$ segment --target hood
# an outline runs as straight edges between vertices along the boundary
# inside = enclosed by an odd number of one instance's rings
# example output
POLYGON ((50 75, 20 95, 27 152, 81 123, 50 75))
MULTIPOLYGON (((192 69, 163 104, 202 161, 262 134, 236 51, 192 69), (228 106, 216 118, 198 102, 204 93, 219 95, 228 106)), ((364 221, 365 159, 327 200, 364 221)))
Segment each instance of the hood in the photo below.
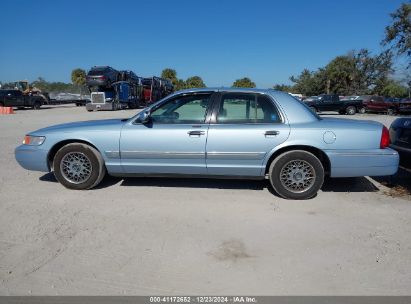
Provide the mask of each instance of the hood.
POLYGON ((62 132, 64 133, 78 131, 82 129, 87 129, 87 131, 96 131, 107 130, 120 129, 123 124, 128 120, 124 119, 107 119, 105 120, 97 120, 76 122, 61 124, 56 125, 40 129, 29 133, 32 135, 44 135, 48 133, 57 132, 62 132))

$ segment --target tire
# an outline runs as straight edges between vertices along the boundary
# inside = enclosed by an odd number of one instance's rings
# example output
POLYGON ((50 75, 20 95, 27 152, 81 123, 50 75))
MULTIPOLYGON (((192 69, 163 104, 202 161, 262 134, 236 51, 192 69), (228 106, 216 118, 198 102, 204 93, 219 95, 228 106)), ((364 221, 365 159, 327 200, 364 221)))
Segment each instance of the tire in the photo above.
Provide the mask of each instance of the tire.
POLYGON ((356 112, 356 107, 352 106, 348 106, 346 109, 346 114, 351 115, 352 115, 356 114, 357 110, 356 112))
POLYGON ((269 177, 271 185, 278 195, 286 199, 291 199, 298 200, 309 199, 316 195, 316 194, 322 186, 324 179, 324 169, 319 159, 311 153, 303 150, 287 151, 279 156, 271 163, 269 170, 269 177), (304 176, 300 176, 307 174, 307 170, 314 177, 310 179, 311 181, 306 186, 303 184, 304 176), (294 168, 295 165, 305 165, 303 169, 294 168), (290 175, 289 170, 296 170, 293 176, 290 175), (294 187, 300 188, 298 189, 292 188, 294 187), (281 178, 283 175, 283 181, 281 178))
POLYGON ((104 161, 100 153, 94 148, 88 145, 80 143, 72 143, 64 146, 57 152, 53 160, 53 169, 56 179, 65 187, 70 189, 79 190, 91 189, 92 188, 99 184, 104 177, 106 172, 104 161), (65 166, 64 163, 70 163, 71 167, 65 166), (81 171, 85 174, 82 176, 78 175, 81 171), (82 168, 87 169, 83 172, 82 168))
POLYGON ((42 105, 41 102, 37 101, 35 102, 34 103, 32 107, 35 111, 36 110, 40 109, 41 105, 42 105))
POLYGON ((391 116, 396 114, 396 113, 395 109, 391 108, 390 108, 387 110, 387 114, 391 116))

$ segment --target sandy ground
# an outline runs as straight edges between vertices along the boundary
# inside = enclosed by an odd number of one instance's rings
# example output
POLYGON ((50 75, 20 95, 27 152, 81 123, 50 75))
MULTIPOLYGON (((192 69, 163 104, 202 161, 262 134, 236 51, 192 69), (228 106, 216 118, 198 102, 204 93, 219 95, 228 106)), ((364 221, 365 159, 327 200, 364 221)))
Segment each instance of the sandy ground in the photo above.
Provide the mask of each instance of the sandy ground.
MULTIPOLYGON (((0 295, 197 295, 238 295, 411 295, 411 201, 409 196, 393 192, 376 181, 387 183, 384 179, 371 180, 364 178, 329 180, 316 198, 306 201, 286 201, 271 194, 267 182, 245 181, 176 179, 106 178, 101 186, 92 191, 70 191, 57 184, 52 174, 24 171, 14 160, 13 150, 21 141, 26 132, 48 125, 70 121, 132 116, 133 111, 87 113, 85 109, 72 106, 59 106, 37 111, 21 110, 14 115, 0 116, 1 135, 0 182, 0 295)), ((392 117, 381 115, 357 115, 349 118, 379 120, 389 126, 392 117)), ((400 179, 409 185, 410 174, 402 170, 400 179)))

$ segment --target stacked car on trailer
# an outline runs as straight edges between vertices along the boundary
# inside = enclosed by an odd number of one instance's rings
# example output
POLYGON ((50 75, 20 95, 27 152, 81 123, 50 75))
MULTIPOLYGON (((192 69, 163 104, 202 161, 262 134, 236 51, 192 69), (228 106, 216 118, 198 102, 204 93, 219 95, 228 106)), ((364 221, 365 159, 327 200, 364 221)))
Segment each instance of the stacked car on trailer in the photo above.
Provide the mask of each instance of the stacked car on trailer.
POLYGON ((87 111, 102 110, 115 110, 127 108, 134 109, 140 107, 146 106, 150 103, 158 100, 173 92, 174 89, 172 83, 168 80, 157 77, 145 78, 139 77, 132 71, 126 70, 122 71, 118 71, 108 66, 95 66, 87 74, 86 82, 91 94, 91 101, 86 105, 87 111))

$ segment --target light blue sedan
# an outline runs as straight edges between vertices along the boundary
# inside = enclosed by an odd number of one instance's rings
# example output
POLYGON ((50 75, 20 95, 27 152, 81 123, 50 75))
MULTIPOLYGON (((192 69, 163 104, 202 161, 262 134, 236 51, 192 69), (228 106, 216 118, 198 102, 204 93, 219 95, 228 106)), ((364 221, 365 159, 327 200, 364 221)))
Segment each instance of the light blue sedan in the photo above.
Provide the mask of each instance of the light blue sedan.
POLYGON ((269 179, 274 190, 282 197, 290 199, 305 199, 313 197, 321 187, 325 176, 336 177, 376 176, 395 174, 398 168, 399 157, 396 151, 389 148, 389 132, 383 125, 376 122, 329 118, 320 118, 302 103, 288 94, 272 90, 248 89, 221 89, 196 89, 177 92, 145 109, 132 118, 123 120, 117 119, 71 123, 53 126, 32 132, 25 136, 23 144, 15 149, 16 159, 24 169, 48 172, 53 171, 57 180, 66 187, 72 189, 89 189, 98 185, 106 173, 115 176, 183 176, 217 178, 269 179))

